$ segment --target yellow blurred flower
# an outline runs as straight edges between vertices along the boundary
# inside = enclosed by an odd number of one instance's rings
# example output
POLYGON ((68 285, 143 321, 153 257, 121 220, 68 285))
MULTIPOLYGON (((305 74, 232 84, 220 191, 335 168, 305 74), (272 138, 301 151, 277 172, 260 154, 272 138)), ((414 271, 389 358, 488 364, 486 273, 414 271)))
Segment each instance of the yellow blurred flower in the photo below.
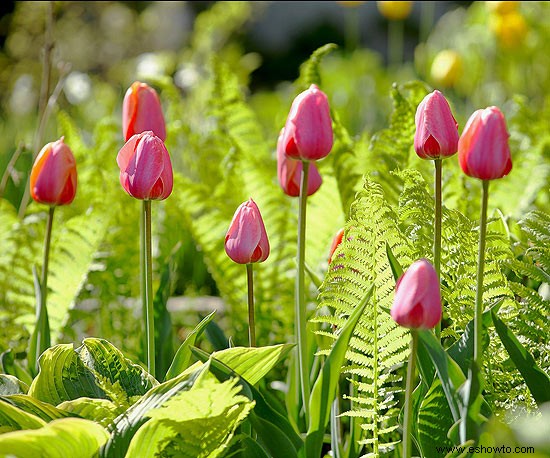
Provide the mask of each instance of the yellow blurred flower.
POLYGON ((386 18, 390 20, 401 20, 407 18, 410 14, 412 10, 413 2, 411 1, 377 1, 377 6, 380 13, 386 18))
POLYGON ((439 52, 433 60, 430 72, 432 80, 440 87, 451 87, 455 85, 462 75, 463 67, 462 58, 460 54, 453 50, 446 49, 439 52))
POLYGON ((519 47, 523 43, 528 31, 528 26, 523 16, 517 11, 512 11, 505 14, 495 14, 490 16, 489 24, 492 31, 498 39, 499 43, 503 48, 512 49, 519 47))
POLYGON ((344 7, 348 7, 353 8, 361 6, 366 1, 337 1, 337 3, 344 7))
POLYGON ((506 14, 517 10, 519 5, 519 1, 485 1, 486 5, 488 9, 491 13, 502 14, 506 14))

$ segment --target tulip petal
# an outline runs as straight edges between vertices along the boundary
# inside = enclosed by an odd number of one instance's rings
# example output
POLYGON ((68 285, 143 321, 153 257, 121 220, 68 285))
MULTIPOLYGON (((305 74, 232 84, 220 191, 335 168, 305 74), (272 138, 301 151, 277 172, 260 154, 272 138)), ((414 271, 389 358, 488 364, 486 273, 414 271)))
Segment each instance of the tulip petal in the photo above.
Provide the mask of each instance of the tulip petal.
POLYGON ((153 135, 144 135, 136 145, 135 153, 132 157, 128 165, 126 170, 129 176, 129 185, 130 193, 135 197, 142 199, 149 199, 152 195, 152 190, 160 176, 163 170, 163 145, 161 140, 153 135))
POLYGON ((258 246, 261 236, 261 228, 256 218, 254 218, 254 210, 244 203, 237 210, 231 223, 225 239, 225 245, 226 251, 233 261, 243 264, 252 262, 253 253, 258 246))

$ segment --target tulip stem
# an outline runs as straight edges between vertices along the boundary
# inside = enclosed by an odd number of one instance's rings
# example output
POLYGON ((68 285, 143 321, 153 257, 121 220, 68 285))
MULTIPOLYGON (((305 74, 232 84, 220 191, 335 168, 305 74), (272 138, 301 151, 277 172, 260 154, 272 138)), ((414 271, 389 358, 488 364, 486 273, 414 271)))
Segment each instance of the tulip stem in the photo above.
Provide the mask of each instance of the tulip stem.
POLYGON ((305 274, 305 242, 306 214, 308 183, 308 177, 310 165, 309 161, 302 161, 302 170, 299 203, 298 234, 297 247, 297 270, 295 304, 296 333, 298 357, 298 375, 300 379, 300 383, 305 417, 307 422, 308 417, 310 389, 308 365, 308 358, 306 328, 306 315, 305 274))
POLYGON ((247 275, 248 295, 248 310, 249 332, 249 347, 256 347, 255 318, 254 303, 253 280, 253 264, 249 262, 246 266, 247 275))
POLYGON ((403 434, 403 458, 410 458, 412 453, 411 446, 411 434, 412 412, 412 396, 414 387, 415 369, 416 358, 418 343, 418 334, 416 330, 411 329, 411 336, 410 353, 407 368, 406 388, 405 397, 404 415, 403 434))
POLYGON ((403 53, 404 31, 404 20, 388 20, 388 58, 390 66, 398 66, 402 64, 403 60, 403 53))
POLYGON ((485 254, 486 236, 487 214, 489 187, 489 180, 482 180, 482 186, 483 190, 482 197, 482 203, 480 221, 480 229, 478 255, 477 278, 477 283, 475 307, 474 326, 475 331, 474 338, 474 361, 481 370, 482 366, 482 316, 483 283, 484 271, 485 254))
POLYGON ((33 360, 29 362, 31 371, 36 371, 38 367, 38 360, 43 351, 50 347, 51 343, 49 328, 49 320, 47 310, 47 289, 50 246, 55 206, 50 206, 48 216, 45 234, 43 256, 43 261, 39 288, 39 302, 37 312, 37 319, 33 336, 33 341, 31 344, 30 356, 33 360))
POLYGON ((155 378, 155 352, 154 329, 154 315, 152 285, 152 255, 151 232, 151 200, 143 200, 143 225, 144 227, 142 241, 142 282, 145 282, 142 286, 142 298, 144 301, 143 308, 145 312, 146 335, 147 347, 147 367, 150 374, 155 378))
MULTIPOLYGON (((441 238, 442 216, 442 159, 435 159, 434 163, 435 167, 435 212, 434 235, 434 244, 433 248, 434 254, 434 267, 439 281, 440 279, 440 270, 441 248, 441 238)), ((441 321, 435 326, 435 334, 439 341, 441 334, 441 321)))

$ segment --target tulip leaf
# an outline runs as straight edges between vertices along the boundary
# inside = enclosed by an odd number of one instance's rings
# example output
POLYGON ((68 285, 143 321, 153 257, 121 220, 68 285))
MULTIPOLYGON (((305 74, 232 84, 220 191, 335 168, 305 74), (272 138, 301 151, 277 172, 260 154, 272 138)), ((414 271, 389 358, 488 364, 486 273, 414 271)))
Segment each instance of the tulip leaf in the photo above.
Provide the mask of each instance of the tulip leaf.
POLYGON ((65 458, 69 457, 90 458, 96 456, 101 446, 107 441, 108 433, 103 427, 96 423, 88 420, 77 418, 63 418, 51 422, 37 429, 22 431, 16 431, 0 435, 0 456, 15 456, 19 458, 65 458))
POLYGON ((306 438, 304 456, 309 458, 318 457, 320 454, 323 441, 324 432, 330 417, 330 412, 332 403, 335 397, 341 368, 344 363, 347 349, 354 330, 365 308, 373 293, 374 286, 371 286, 362 300, 352 312, 332 348, 313 386, 310 399, 309 408, 309 426, 306 438))
POLYGON ((188 367, 191 356, 191 349, 215 315, 215 311, 213 311, 199 322, 199 323, 188 335, 177 351, 169 368, 164 379, 167 380, 173 378, 183 372, 188 367))
POLYGON ((40 358, 40 372, 31 385, 29 395, 46 402, 56 405, 62 402, 84 397, 109 399, 123 405, 130 403, 132 397, 145 394, 149 389, 158 383, 143 369, 125 358, 122 353, 106 340, 93 338, 83 340, 83 345, 75 350, 71 344, 63 344, 52 347, 44 352, 40 358))
POLYGON ((454 420, 456 423, 460 418, 461 406, 457 398, 457 390, 463 384, 466 379, 460 368, 454 360, 450 358, 432 332, 428 330, 418 330, 419 342, 419 348, 422 347, 430 357, 438 375, 441 384, 454 420))
POLYGON ((550 401, 550 378, 536 363, 532 356, 503 321, 499 319, 495 313, 492 313, 492 319, 498 334, 512 361, 523 377, 534 399, 539 406, 546 402, 550 401))
POLYGON ((403 269, 396 257, 395 257, 391 248, 388 242, 386 242, 386 253, 392 272, 394 279, 396 282, 400 278, 403 273, 403 269))
MULTIPOLYGON (((36 312, 37 319, 31 336, 29 342, 28 361, 29 369, 32 375, 37 374, 37 368, 36 364, 40 355, 51 345, 50 334, 50 329, 47 308, 42 299, 43 292, 41 283, 38 277, 36 266, 32 268, 35 292, 36 312)), ((50 218, 53 216, 50 213, 50 218)))

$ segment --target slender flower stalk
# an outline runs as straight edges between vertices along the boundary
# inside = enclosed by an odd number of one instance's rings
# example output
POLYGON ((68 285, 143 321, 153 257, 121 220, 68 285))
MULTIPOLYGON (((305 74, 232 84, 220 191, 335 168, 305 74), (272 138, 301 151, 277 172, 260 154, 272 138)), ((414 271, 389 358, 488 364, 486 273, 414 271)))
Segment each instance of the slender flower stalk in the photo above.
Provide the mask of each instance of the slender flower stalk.
POLYGON ((299 203, 298 232, 297 247, 297 269, 295 303, 296 330, 297 342, 299 375, 305 414, 305 418, 308 418, 310 387, 308 364, 308 355, 306 329, 306 318, 305 271, 305 243, 306 223, 307 189, 309 169, 309 161, 302 161, 302 170, 299 203))
POLYGON ((483 289, 484 268, 485 258, 486 233, 487 217, 487 211, 489 188, 489 180, 482 180, 482 203, 480 219, 480 229, 478 255, 477 275, 476 298, 475 304, 474 327, 475 331, 474 338, 474 360, 479 367, 482 367, 481 363, 482 353, 482 337, 483 289))
POLYGON ((154 321, 153 295, 152 288, 152 254, 151 231, 151 200, 143 200, 144 237, 142 241, 143 244, 141 248, 144 254, 142 267, 143 271, 142 278, 146 283, 141 287, 145 292, 146 329, 147 351, 147 362, 148 372, 154 377, 156 376, 155 359, 154 321))
POLYGON ((411 446, 411 439, 412 433, 411 429, 412 417, 412 396, 414 387, 416 359, 418 344, 418 333, 415 329, 411 329, 411 336, 410 353, 407 368, 407 372, 405 398, 404 414, 403 437, 403 458, 410 458, 412 453, 411 446))
POLYGON ((247 276, 248 298, 248 311, 249 333, 249 347, 256 347, 255 319, 253 279, 253 263, 247 263, 246 266, 247 276))
MULTIPOLYGON (((434 231, 434 243, 433 247, 434 259, 434 266, 438 279, 440 279, 441 246, 442 209, 442 159, 434 159, 435 171, 435 177, 434 184, 435 190, 434 194, 435 200, 434 231)), ((438 339, 440 339, 441 333, 441 323, 439 322, 435 328, 435 334, 438 339)))

